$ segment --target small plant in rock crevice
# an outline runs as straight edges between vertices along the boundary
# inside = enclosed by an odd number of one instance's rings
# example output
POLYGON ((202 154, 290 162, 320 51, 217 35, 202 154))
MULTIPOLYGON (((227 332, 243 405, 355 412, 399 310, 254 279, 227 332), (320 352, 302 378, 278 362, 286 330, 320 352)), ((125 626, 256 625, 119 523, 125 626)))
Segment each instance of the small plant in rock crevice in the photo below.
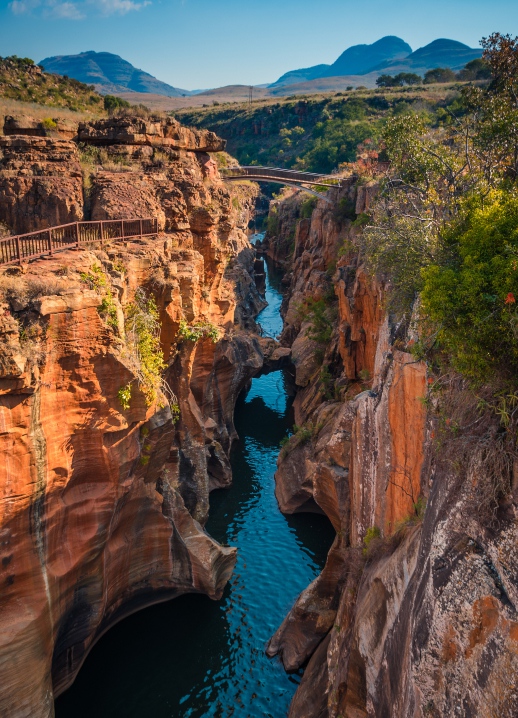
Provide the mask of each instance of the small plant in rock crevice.
POLYGON ((88 285, 90 289, 103 293, 103 298, 101 304, 98 308, 98 312, 106 321, 109 326, 116 331, 119 329, 116 304, 107 278, 102 268, 98 265, 93 265, 89 271, 80 273, 80 278, 82 282, 88 285))
MULTIPOLYGON (((161 327, 158 310, 154 298, 147 295, 141 288, 136 291, 134 300, 125 308, 125 347, 123 352, 136 378, 137 383, 145 398, 146 405, 150 406, 156 402, 161 406, 169 404, 174 422, 178 419, 179 413, 178 400, 165 380, 162 375, 166 365, 160 343, 160 333, 161 327)), ((119 390, 119 401, 124 409, 129 408, 131 401, 131 382, 119 390)))
POLYGON ((323 426, 322 422, 315 423, 311 422, 307 422, 301 426, 294 424, 293 427, 293 433, 290 435, 283 438, 280 443, 282 450, 282 455, 285 456, 296 448, 297 446, 305 444, 318 435, 323 426))
POLYGON ((189 341, 196 342, 204 338, 210 338, 214 344, 217 342, 219 337, 219 332, 217 327, 208 321, 198 321, 190 325, 185 320, 181 320, 179 324, 178 335, 183 339, 189 341))
POLYGON ((121 405, 123 409, 127 410, 130 408, 131 400, 131 383, 126 384, 128 385, 121 386, 118 392, 118 398, 121 405))

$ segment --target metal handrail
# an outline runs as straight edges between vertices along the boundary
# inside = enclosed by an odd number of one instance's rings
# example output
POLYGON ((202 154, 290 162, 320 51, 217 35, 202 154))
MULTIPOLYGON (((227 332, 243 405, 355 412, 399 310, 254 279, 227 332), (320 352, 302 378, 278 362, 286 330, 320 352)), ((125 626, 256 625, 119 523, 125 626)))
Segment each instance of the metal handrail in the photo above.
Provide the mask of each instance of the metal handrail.
POLYGON ((158 218, 132 218, 128 219, 87 221, 64 224, 24 234, 12 236, 0 239, 0 265, 19 263, 76 247, 93 242, 100 242, 127 239, 137 237, 151 236, 158 233, 158 218))
POLYGON ((230 179, 240 177, 261 178, 267 178, 286 179, 293 182, 298 182, 315 185, 324 185, 329 181, 332 185, 336 185, 340 186, 342 179, 334 175, 301 171, 288 169, 256 166, 234 166, 236 167, 221 168, 220 172, 226 179, 230 179))

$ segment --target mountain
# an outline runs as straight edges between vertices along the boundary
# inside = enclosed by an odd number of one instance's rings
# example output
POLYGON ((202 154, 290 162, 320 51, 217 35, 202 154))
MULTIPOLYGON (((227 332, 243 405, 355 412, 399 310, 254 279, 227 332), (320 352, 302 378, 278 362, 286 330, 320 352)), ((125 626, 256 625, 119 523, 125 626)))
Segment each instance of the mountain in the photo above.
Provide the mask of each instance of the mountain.
POLYGON ((267 86, 273 88, 303 82, 321 77, 330 66, 326 64, 322 64, 311 67, 290 71, 281 76, 275 83, 267 86))
POLYGON ((348 75, 361 75, 366 74, 375 68, 378 64, 404 58, 412 53, 412 47, 396 36, 387 36, 370 45, 358 45, 348 48, 325 72, 321 77, 325 76, 332 77, 348 75))
POLYGON ((388 36, 370 45, 358 45, 348 48, 332 65, 319 65, 286 73, 269 87, 274 94, 279 94, 285 86, 295 91, 311 92, 314 85, 314 91, 337 89, 341 89, 344 84, 375 86, 375 79, 381 74, 396 74, 400 72, 412 72, 422 75, 429 70, 438 67, 447 67, 453 70, 461 70, 471 60, 481 57, 482 50, 470 47, 457 41, 448 39, 438 39, 413 52, 407 43, 395 36, 388 36), (358 81, 358 76, 365 76, 365 82, 358 81), (335 80, 323 81, 323 78, 338 78, 335 80))
POLYGON ((323 77, 332 77, 348 75, 361 75, 367 73, 380 63, 392 61, 408 56, 412 52, 412 48, 400 38, 393 36, 387 36, 370 45, 364 44, 353 46, 344 51, 332 65, 318 65, 308 68, 291 71, 285 74, 269 87, 273 88, 281 86, 304 82, 323 77))
POLYGON ((77 55, 57 56, 46 58, 39 63, 47 72, 67 76, 88 84, 92 84, 101 94, 117 94, 121 92, 128 91, 143 93, 151 93, 171 97, 179 97, 190 94, 189 91, 176 88, 135 67, 119 56, 108 52, 100 52, 88 51, 77 55))
POLYGON ((370 69, 388 74, 404 71, 408 71, 423 75, 428 70, 439 67, 445 67, 455 70, 460 70, 471 60, 482 57, 482 49, 472 48, 460 42, 448 39, 438 39, 417 50, 401 60, 381 63, 370 69))

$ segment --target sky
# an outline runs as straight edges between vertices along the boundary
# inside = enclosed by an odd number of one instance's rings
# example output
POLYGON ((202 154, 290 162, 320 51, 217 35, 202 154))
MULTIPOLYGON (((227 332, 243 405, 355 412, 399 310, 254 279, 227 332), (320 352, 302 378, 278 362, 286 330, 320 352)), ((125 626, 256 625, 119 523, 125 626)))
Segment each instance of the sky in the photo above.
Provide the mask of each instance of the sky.
POLYGON ((398 35, 416 49, 440 37, 452 38, 478 48, 480 38, 496 31, 518 35, 518 0, 370 0, 362 3, 357 0, 0 0, 0 56, 16 55, 40 61, 46 56, 72 54, 90 50, 111 52, 119 55, 137 67, 176 87, 189 90, 216 87, 232 84, 258 84, 272 82, 287 71, 322 63, 332 63, 349 45, 371 43, 386 35, 398 35))

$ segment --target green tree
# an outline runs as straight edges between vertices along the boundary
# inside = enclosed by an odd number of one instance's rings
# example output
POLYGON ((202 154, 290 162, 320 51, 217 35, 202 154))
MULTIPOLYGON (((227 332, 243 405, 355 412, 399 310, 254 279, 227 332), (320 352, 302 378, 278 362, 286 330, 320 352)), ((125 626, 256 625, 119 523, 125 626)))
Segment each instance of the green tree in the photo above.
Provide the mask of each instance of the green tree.
POLYGON ((112 111, 121 108, 130 108, 130 103, 123 99, 112 95, 104 95, 104 109, 108 111, 112 111))
POLYGON ((442 347, 446 349, 456 369, 475 379, 483 381, 495 370, 504 375, 518 372, 518 197, 516 193, 494 190, 484 198, 473 199, 464 214, 447 228, 444 238, 446 262, 439 264, 433 264, 423 269, 422 308, 437 329, 437 337, 442 347))
POLYGON ((491 78, 491 68, 488 62, 482 58, 478 58, 469 62, 458 74, 458 79, 466 81, 486 80, 491 78))
POLYGON ((454 82, 457 78, 454 72, 449 68, 436 68, 430 70, 425 73, 424 80, 424 84, 445 83, 454 82))

